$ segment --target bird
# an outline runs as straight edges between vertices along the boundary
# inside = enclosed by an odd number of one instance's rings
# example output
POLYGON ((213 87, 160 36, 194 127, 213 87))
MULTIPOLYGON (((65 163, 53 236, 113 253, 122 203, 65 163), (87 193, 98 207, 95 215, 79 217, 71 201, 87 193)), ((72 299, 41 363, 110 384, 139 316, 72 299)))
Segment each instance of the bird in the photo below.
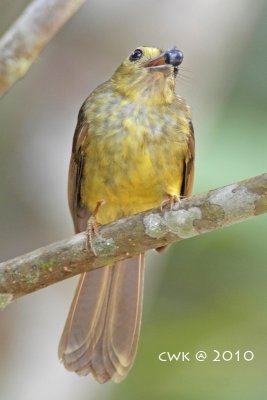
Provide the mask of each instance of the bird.
MULTIPOLYGON (((190 108, 182 97, 178 96, 175 91, 175 84, 180 65, 183 60, 183 53, 175 47, 164 50, 155 47, 139 46, 129 54, 109 79, 94 90, 83 103, 78 115, 78 120, 73 139, 69 171, 68 188, 68 201, 76 233, 86 231, 90 245, 95 253, 92 238, 97 234, 97 226, 165 204, 169 202, 171 207, 182 197, 191 195, 194 173, 195 143, 190 108)), ((66 369, 81 375, 91 374, 100 384, 109 381, 119 382, 126 377, 135 359, 140 331, 142 308, 144 273, 144 253, 134 257, 81 274, 59 344, 59 357, 66 369)))

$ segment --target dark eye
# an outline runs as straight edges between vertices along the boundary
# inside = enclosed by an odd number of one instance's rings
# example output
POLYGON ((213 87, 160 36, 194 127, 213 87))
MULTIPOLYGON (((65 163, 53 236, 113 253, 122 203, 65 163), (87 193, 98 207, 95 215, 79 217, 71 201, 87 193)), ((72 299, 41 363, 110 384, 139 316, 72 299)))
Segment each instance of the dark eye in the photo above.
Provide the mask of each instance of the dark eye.
POLYGON ((143 54, 142 50, 138 49, 136 49, 136 51, 135 49, 131 55, 130 55, 129 59, 132 63, 133 62, 140 59, 143 55, 143 54))

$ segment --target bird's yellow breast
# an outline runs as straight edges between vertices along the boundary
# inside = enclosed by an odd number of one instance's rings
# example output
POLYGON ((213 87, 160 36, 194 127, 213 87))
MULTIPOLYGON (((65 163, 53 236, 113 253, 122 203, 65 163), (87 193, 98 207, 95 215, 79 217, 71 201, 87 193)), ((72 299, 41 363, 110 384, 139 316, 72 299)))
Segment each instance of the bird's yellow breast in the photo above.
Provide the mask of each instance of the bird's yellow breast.
MULTIPOLYGON (((85 112, 90 125, 85 152, 85 159, 81 192, 82 203, 92 212, 98 201, 104 200, 104 204, 100 208, 96 216, 97 220, 101 224, 157 206, 169 195, 179 195, 181 188, 184 162, 188 150, 189 120, 189 112, 184 103, 165 106, 159 108, 133 103, 110 92, 105 91, 105 97, 101 91, 96 93, 86 106, 85 112), (99 118, 105 112, 106 118, 99 118)), ((180 101, 176 97, 176 102, 180 101)))

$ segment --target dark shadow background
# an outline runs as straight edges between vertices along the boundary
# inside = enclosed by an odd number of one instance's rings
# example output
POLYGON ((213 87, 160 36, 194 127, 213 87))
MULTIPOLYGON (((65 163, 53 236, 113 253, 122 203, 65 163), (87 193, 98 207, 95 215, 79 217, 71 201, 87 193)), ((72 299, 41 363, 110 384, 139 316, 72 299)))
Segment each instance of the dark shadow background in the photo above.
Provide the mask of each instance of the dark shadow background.
MULTIPOLYGON (((192 108, 196 137, 196 173, 194 194, 266 172, 267 136, 267 43, 267 5, 266 1, 240 0, 222 2, 218 0, 171 0, 165 1, 89 0, 52 41, 23 80, 16 84, 0 102, 0 259, 4 260, 71 235, 73 230, 67 204, 66 186, 71 143, 79 107, 87 95, 99 84, 108 79, 121 61, 139 44, 167 48, 175 44, 184 52, 185 58, 177 84, 177 92, 186 98, 192 108)), ((185 241, 173 246, 166 254, 159 256, 152 252, 148 257, 142 331, 136 362, 126 380, 119 385, 112 384, 98 385, 90 377, 81 378, 64 370, 57 358, 57 346, 75 286, 75 279, 54 286, 21 299, 0 313, 0 399, 41 400, 51 399, 78 400, 146 399, 251 400, 265 400, 267 395, 267 320, 266 215, 223 230, 185 241), (160 362, 157 355, 164 351, 174 352, 185 351, 192 355, 198 350, 206 350, 209 356, 206 362, 160 362), (212 362, 213 350, 234 352, 252 350, 255 356, 253 361, 212 362)), ((29 2, 1 0, 0 5, 0 34, 4 31, 29 2)))

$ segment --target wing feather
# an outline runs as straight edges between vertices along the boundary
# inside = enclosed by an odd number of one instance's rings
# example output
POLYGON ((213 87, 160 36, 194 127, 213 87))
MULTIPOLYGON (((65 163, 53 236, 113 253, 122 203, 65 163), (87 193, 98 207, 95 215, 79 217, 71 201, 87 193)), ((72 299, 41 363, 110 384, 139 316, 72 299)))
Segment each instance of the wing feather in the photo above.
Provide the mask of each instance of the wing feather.
POLYGON ((83 172, 84 162, 84 150, 87 140, 88 136, 89 124, 78 119, 78 122, 73 139, 72 151, 71 156, 69 169, 68 190, 68 194, 69 206, 72 216, 76 233, 86 230, 86 226, 89 216, 89 210, 82 204, 81 199, 81 185, 83 172))
POLYGON ((195 149, 195 142, 193 125, 191 120, 189 121, 189 125, 190 133, 188 143, 188 154, 184 161, 183 178, 182 186, 180 195, 186 197, 191 195, 193 185, 194 175, 194 171, 195 149))

